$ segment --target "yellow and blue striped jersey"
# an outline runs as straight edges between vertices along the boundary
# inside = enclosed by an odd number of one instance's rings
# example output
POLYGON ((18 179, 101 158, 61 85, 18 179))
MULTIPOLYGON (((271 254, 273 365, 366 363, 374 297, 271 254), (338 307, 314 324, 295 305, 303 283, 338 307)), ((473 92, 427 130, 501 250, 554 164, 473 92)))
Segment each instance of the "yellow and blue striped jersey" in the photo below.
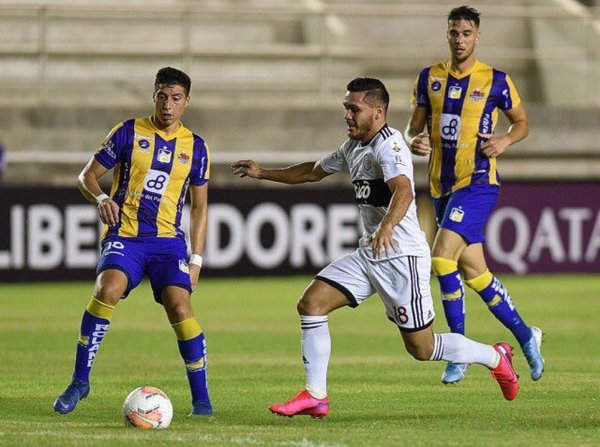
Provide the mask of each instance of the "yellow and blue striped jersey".
POLYGON ((183 207, 187 190, 189 184, 200 186, 208 182, 210 171, 210 156, 209 149, 204 140, 182 125, 176 132, 168 136, 154 125, 149 117, 130 120, 120 123, 113 128, 93 157, 108 170, 114 168, 111 197, 120 207, 120 222, 114 227, 105 226, 102 237, 113 234, 125 237, 185 237, 180 227, 183 207))
POLYGON ((423 69, 417 78, 411 104, 425 108, 427 112, 427 123, 432 151, 429 162, 430 189, 432 197, 439 198, 471 184, 480 183, 499 185, 500 181, 496 166, 496 158, 487 158, 479 149, 484 140, 478 136, 478 132, 491 134, 497 123, 498 109, 509 110, 519 105, 521 101, 513 82, 507 74, 497 70, 479 61, 467 72, 459 74, 451 69, 449 60, 423 69))

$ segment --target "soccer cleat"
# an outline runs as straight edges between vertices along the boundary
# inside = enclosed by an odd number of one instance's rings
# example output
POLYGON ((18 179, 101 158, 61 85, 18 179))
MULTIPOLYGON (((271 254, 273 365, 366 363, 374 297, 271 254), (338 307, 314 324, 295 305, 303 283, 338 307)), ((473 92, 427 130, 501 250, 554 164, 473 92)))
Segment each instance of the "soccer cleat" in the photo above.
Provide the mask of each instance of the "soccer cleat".
POLYGON ((320 399, 315 398, 306 390, 302 390, 295 395, 291 400, 283 403, 276 403, 269 406, 269 410, 273 413, 284 416, 291 417, 298 415, 308 415, 314 418, 323 418, 328 414, 329 408, 329 402, 327 397, 320 399))
POLYGON ((198 401, 193 401, 193 405, 192 412, 187 416, 211 416, 213 413, 213 411, 211 403, 206 401, 196 400, 198 401))
POLYGON ((498 342, 492 346, 496 350, 500 357, 499 363, 496 368, 490 368, 491 375, 498 383, 501 389, 503 395, 506 400, 514 400, 518 394, 519 386, 518 376, 515 371, 512 365, 512 348, 507 342, 498 342))
POLYGON ((442 376, 441 380, 443 384, 452 384, 457 383, 463 379, 467 368, 467 364, 463 364, 448 362, 442 376))
POLYGON ((66 389, 55 401, 53 405, 54 410, 59 413, 64 414, 72 412, 78 404, 78 402, 88 396, 90 389, 89 383, 76 378, 75 377, 66 389))
POLYGON ((530 368, 530 373, 532 380, 536 381, 541 379, 544 368, 545 361, 541 355, 541 345, 543 341, 544 335, 540 328, 532 326, 531 328, 532 334, 531 339, 521 346, 530 368))

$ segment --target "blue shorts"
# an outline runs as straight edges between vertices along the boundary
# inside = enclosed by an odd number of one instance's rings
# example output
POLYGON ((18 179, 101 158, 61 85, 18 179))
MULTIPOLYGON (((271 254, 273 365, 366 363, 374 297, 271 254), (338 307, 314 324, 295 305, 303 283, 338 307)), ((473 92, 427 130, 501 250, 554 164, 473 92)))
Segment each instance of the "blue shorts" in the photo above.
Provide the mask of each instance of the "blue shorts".
POLYGON ((484 227, 492 213, 498 199, 499 191, 499 187, 495 185, 483 184, 475 184, 460 189, 446 196, 433 200, 438 227, 450 230, 462 236, 468 244, 472 244, 485 242, 484 227))
POLYGON ((160 304, 162 292, 167 286, 176 286, 186 289, 191 293, 191 284, 189 275, 187 249, 185 241, 180 238, 136 237, 121 237, 113 235, 102 240, 100 257, 98 261, 96 272, 98 274, 107 269, 116 269, 122 271, 128 278, 127 289, 121 298, 126 298, 130 291, 139 285, 144 276, 147 276, 150 280, 155 300, 160 304))

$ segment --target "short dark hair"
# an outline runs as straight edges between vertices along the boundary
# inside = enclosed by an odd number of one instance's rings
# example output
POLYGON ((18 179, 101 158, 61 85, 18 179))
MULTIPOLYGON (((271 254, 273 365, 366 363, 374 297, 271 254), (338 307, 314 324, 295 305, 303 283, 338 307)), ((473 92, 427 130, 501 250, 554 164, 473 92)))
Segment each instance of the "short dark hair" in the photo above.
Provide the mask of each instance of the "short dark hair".
POLYGON ((156 92, 159 90, 161 85, 179 85, 183 87, 187 95, 189 95, 191 88, 191 79, 187 74, 180 70, 170 67, 165 67, 158 70, 155 78, 155 82, 154 87, 156 92))
POLYGON ((460 6, 452 9, 448 15, 448 22, 455 21, 464 20, 473 22, 477 28, 479 28, 480 20, 480 14, 475 8, 468 6, 460 6))
POLYGON ((347 86, 347 91, 354 92, 367 92, 365 98, 372 102, 378 103, 382 103, 386 112, 389 104, 389 94, 383 82, 378 79, 365 77, 356 78, 349 82, 347 86))

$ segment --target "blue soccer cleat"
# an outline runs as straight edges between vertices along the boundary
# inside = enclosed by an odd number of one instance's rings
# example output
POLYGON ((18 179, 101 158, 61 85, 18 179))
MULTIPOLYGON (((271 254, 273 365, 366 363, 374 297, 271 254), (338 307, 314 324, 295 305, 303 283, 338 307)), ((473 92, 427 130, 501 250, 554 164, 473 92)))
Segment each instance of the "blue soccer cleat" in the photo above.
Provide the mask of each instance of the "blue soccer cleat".
POLYGON ((457 383, 463 379, 467 368, 467 364, 461 364, 448 362, 442 376, 441 380, 443 384, 452 384, 457 383))
POLYGON ((522 345, 522 349, 529 365, 531 378, 535 381, 541 379, 544 368, 545 361, 541 355, 541 345, 543 341, 544 335, 540 328, 532 326, 531 328, 532 334, 531 338, 526 343, 522 345))
POLYGON ((193 401, 193 405, 192 412, 187 416, 211 416, 213 413, 212 404, 208 401, 195 400, 197 401, 193 401))
POLYGON ((88 396, 90 389, 89 383, 73 377, 72 381, 66 389, 55 401, 53 405, 54 410, 59 413, 64 414, 72 412, 75 408, 80 400, 88 396))

